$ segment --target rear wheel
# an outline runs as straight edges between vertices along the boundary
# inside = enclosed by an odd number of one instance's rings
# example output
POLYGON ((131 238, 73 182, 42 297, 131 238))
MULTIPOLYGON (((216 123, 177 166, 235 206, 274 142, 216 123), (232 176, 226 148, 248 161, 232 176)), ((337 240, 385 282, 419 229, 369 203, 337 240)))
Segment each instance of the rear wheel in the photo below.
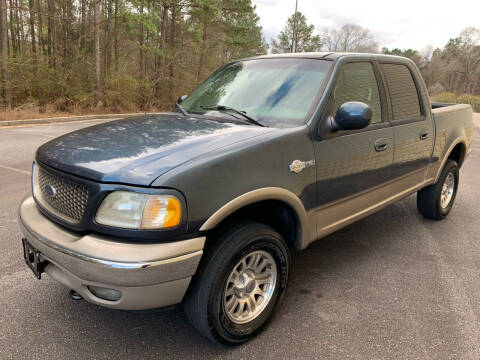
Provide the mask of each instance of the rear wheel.
POLYGON ((448 215, 452 208, 454 203, 458 187, 459 177, 459 171, 457 163, 452 160, 448 160, 443 169, 440 175, 438 182, 421 190, 417 194, 417 207, 419 212, 426 218, 437 220, 443 219, 448 215))
POLYGON ((239 344, 248 340, 264 327, 282 300, 287 285, 289 268, 288 247, 280 235, 273 229, 263 224, 251 222, 245 222, 235 226, 224 233, 213 248, 205 256, 196 278, 184 302, 184 308, 187 316, 194 327, 203 335, 213 341, 232 344, 239 344))

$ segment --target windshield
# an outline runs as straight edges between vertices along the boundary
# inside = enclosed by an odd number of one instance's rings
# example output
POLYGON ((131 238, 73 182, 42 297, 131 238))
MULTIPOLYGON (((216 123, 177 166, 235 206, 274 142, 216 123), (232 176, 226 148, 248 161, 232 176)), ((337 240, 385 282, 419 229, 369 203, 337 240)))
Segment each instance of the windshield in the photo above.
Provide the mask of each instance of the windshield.
POLYGON ((296 58, 278 58, 276 59, 256 59, 236 62, 228 64, 212 75, 187 97, 182 104, 183 108, 190 113, 199 114, 213 114, 216 110, 208 110, 203 107, 227 106, 241 111, 268 126, 293 126, 305 123, 307 115, 314 104, 332 62, 323 60, 296 58))

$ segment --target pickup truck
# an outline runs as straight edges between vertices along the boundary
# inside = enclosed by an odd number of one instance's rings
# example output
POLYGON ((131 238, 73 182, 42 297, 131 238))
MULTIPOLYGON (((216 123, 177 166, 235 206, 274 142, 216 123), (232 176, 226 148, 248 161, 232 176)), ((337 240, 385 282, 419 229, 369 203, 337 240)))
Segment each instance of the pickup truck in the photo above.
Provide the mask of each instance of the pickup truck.
POLYGON ((260 331, 278 308, 287 288, 290 269, 290 251, 305 249, 310 243, 416 192, 418 210, 423 217, 436 220, 444 219, 452 209, 459 183, 459 170, 469 154, 474 127, 471 106, 430 104, 425 85, 415 64, 406 58, 374 54, 324 53, 301 53, 262 56, 228 63, 214 73, 189 95, 180 97, 172 112, 132 117, 104 123, 66 134, 43 145, 37 150, 32 169, 32 193, 21 202, 19 213, 25 262, 39 280, 44 272, 70 289, 74 296, 105 307, 128 310, 152 309, 182 304, 189 320, 200 333, 214 341, 230 344, 244 343, 260 331))

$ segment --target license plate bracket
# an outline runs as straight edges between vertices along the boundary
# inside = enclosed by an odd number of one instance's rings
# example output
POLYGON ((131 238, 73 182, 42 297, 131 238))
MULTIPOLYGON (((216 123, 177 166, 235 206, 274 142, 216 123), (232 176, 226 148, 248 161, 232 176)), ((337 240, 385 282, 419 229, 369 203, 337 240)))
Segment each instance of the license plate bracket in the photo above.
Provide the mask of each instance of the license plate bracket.
POLYGON ((48 262, 44 260, 42 261, 40 257, 41 253, 30 244, 27 239, 23 238, 22 241, 23 244, 24 258, 27 265, 32 271, 37 278, 37 279, 41 279, 41 274, 43 273, 46 266, 48 262))

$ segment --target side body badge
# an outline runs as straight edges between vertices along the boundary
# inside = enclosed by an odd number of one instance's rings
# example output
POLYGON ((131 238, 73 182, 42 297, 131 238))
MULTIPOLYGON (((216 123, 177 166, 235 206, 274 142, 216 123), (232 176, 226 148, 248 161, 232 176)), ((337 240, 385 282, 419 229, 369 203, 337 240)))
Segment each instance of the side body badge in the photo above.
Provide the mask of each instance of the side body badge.
POLYGON ((302 161, 297 159, 298 160, 294 160, 289 166, 289 170, 294 173, 299 173, 303 171, 306 167, 313 166, 315 165, 315 161, 314 159, 306 161, 302 161))

